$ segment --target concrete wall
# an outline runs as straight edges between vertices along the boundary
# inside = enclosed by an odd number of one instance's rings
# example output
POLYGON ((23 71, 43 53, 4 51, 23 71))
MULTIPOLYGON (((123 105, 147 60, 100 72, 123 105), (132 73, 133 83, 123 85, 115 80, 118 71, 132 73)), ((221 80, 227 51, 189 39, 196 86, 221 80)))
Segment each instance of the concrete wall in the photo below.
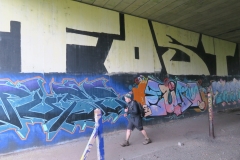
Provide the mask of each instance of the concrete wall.
POLYGON ((239 52, 237 44, 177 28, 140 18, 131 16, 69 0, 0 0, 0 118, 0 152, 5 153, 37 146, 50 145, 84 136, 89 136, 94 125, 93 109, 99 108, 103 111, 104 130, 106 132, 125 128, 128 120, 122 116, 125 103, 122 96, 129 91, 134 92, 134 98, 143 104, 149 116, 144 119, 146 124, 163 122, 172 119, 187 117, 195 114, 206 113, 207 109, 206 93, 211 91, 214 95, 214 109, 218 110, 228 108, 237 107, 240 99, 239 64, 239 52))

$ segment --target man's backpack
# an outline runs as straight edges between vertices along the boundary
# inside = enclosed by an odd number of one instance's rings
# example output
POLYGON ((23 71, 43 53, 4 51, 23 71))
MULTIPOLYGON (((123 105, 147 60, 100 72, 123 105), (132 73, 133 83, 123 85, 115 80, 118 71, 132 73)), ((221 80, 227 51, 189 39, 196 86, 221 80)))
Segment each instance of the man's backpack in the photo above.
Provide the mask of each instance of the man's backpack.
POLYGON ((143 107, 142 104, 135 100, 133 100, 137 103, 138 109, 138 111, 140 115, 142 118, 145 117, 145 112, 143 107))

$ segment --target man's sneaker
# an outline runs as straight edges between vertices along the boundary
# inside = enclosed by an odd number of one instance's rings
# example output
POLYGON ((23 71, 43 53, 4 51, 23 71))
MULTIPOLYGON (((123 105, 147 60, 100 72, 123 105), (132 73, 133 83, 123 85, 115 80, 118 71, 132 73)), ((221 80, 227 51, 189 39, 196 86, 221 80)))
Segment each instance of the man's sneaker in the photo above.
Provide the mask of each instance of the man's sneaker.
POLYGON ((142 143, 145 145, 148 144, 152 142, 151 139, 147 138, 149 139, 144 139, 146 140, 142 143))
POLYGON ((122 147, 129 146, 129 143, 126 139, 121 145, 122 147))

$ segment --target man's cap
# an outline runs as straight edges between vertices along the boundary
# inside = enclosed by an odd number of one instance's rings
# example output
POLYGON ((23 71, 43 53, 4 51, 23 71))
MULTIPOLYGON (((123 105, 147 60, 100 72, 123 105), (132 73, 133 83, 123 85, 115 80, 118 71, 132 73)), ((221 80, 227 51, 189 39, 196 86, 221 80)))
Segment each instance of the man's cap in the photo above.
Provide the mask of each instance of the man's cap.
POLYGON ((127 94, 126 93, 124 97, 131 98, 132 98, 132 95, 128 93, 127 94))

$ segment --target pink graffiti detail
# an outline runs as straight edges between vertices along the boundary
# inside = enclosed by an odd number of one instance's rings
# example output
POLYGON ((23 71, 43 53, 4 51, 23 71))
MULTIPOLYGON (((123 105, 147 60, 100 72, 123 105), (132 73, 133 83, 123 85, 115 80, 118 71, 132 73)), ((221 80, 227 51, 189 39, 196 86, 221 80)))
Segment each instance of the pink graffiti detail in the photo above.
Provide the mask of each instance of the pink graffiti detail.
POLYGON ((176 83, 166 78, 163 84, 161 84, 157 82, 152 80, 148 80, 148 81, 145 92, 145 100, 146 104, 150 109, 152 113, 151 116, 154 116, 167 115, 167 113, 174 113, 178 116, 179 115, 188 108, 194 106, 198 106, 200 101, 201 103, 202 101, 198 87, 197 83, 185 83, 178 81, 176 83))
POLYGON ((174 107, 174 112, 177 116, 181 114, 182 112, 181 111, 181 107, 178 105, 174 107))

